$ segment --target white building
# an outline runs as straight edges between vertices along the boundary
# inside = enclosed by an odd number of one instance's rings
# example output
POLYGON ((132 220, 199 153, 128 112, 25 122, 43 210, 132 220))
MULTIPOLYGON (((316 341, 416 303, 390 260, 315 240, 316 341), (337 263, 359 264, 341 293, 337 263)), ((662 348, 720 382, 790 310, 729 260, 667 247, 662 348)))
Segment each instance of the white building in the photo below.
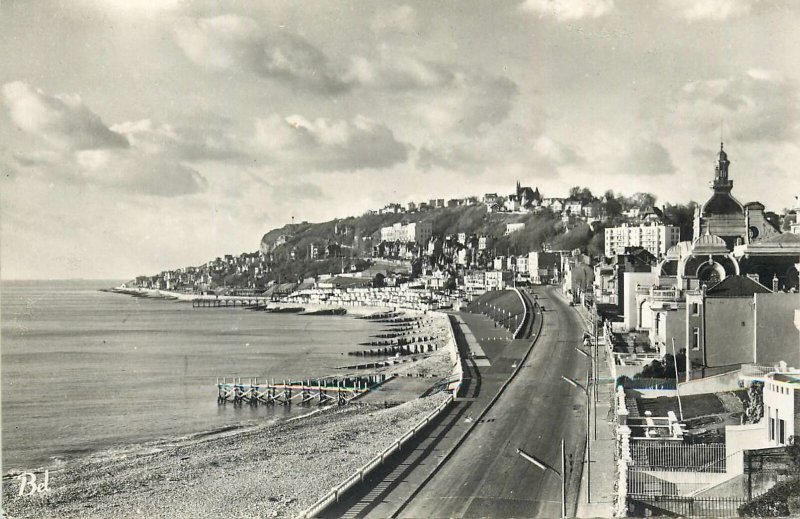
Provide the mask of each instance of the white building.
POLYGON ((677 226, 663 225, 650 225, 630 226, 624 223, 621 227, 605 228, 605 257, 613 257, 619 254, 623 254, 626 247, 643 247, 657 257, 663 257, 669 248, 680 243, 680 230, 677 226))
POLYGON ((516 261, 516 272, 522 274, 529 274, 529 266, 528 255, 520 255, 522 256, 517 256, 516 261))
POLYGON ((485 290, 501 290, 505 288, 505 284, 503 278, 503 273, 500 271, 486 271, 485 274, 485 290))
POLYGON ((788 444, 791 437, 795 435, 795 428, 797 420, 796 412, 800 401, 794 401, 799 398, 798 391, 800 391, 800 373, 796 372, 773 373, 765 377, 763 392, 764 415, 767 439, 769 446, 783 446, 788 444))
POLYGON ((414 242, 420 244, 426 244, 431 237, 432 233, 432 224, 429 222, 419 222, 407 224, 396 223, 390 227, 385 227, 381 228, 381 241, 385 241, 414 242))
POLYGON ((506 257, 504 256, 498 256, 493 259, 493 269, 497 271, 501 271, 505 269, 506 265, 506 257))
POLYGON ((508 223, 506 227, 506 231, 505 234, 508 235, 515 232, 519 231, 525 228, 525 223, 508 223))

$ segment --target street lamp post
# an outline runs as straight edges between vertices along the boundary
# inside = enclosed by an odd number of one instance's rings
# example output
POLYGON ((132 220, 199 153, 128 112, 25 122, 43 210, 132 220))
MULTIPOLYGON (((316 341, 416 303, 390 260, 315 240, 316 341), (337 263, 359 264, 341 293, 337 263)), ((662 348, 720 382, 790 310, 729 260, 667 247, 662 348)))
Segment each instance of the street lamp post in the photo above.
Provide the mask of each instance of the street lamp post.
POLYGON ((557 471, 532 455, 517 447, 517 452, 521 457, 545 471, 549 469, 556 473, 560 477, 561 485, 561 517, 562 519, 566 518, 567 511, 566 498, 566 483, 565 460, 565 442, 563 437, 561 440, 560 458, 561 471, 557 471))
MULTIPOLYGON (((591 359, 592 377, 592 383, 588 386, 593 388, 595 397, 597 393, 596 375, 597 371, 596 366, 596 357, 584 351, 579 348, 575 347, 576 351, 585 357, 591 359)), ((597 399, 592 397, 591 401, 594 407, 593 413, 594 419, 594 439, 597 440, 597 399)), ((587 389, 587 398, 588 396, 588 387, 587 389)))
POLYGON ((587 417, 586 443, 587 463, 586 462, 587 470, 587 502, 591 504, 591 456, 590 433, 590 393, 588 389, 583 387, 576 381, 568 377, 562 375, 562 379, 569 384, 583 391, 586 395, 587 417))

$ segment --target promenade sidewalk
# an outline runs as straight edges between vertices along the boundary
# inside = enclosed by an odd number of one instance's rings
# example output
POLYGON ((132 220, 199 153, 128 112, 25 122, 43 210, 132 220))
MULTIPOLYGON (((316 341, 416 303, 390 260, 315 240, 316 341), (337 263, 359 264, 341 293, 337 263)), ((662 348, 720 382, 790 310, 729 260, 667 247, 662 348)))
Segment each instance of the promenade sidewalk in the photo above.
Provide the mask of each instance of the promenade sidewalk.
MULTIPOLYGON (((592 416, 591 447, 591 481, 587 469, 583 474, 576 513, 576 517, 582 518, 601 517, 611 517, 613 513, 613 496, 616 477, 616 466, 614 458, 614 450, 615 426, 611 407, 614 388, 608 356, 602 336, 598 336, 598 397, 596 405, 596 416, 592 416), (594 428, 596 418, 596 437, 594 428)), ((592 330, 591 316, 584 307, 575 306, 587 324, 587 330, 592 330)))

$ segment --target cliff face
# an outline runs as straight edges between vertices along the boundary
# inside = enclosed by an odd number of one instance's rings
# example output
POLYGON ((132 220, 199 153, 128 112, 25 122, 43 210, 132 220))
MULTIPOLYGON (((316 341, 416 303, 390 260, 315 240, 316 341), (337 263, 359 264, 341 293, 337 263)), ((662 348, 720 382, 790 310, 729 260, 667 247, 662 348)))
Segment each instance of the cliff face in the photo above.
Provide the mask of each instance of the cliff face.
MULTIPOLYGON (((493 237, 493 247, 497 248, 498 254, 512 252, 519 254, 539 249, 543 243, 552 239, 563 241, 557 236, 564 232, 559 218, 548 210, 539 214, 523 213, 489 213, 483 204, 478 205, 436 209, 422 212, 394 214, 371 214, 311 224, 306 222, 298 224, 291 224, 271 230, 261 238, 260 250, 265 253, 278 252, 287 252, 293 249, 304 251, 311 246, 324 246, 336 244, 355 253, 369 253, 379 238, 380 228, 399 222, 431 221, 433 235, 443 237, 450 234, 484 235, 493 237), (506 236, 506 225, 510 223, 523 223, 525 228, 506 236)), ((568 240, 573 247, 585 246, 592 236, 587 227, 576 240, 568 240)), ((564 238, 576 237, 564 234, 564 238)))

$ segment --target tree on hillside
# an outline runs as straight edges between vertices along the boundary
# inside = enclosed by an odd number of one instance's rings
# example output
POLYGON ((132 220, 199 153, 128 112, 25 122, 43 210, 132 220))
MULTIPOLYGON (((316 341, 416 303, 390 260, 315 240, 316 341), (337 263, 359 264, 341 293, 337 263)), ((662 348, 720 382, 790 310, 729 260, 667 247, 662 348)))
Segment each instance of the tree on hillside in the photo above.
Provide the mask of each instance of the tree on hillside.
POLYGON ((578 200, 585 204, 591 203, 595 198, 592 193, 588 188, 578 186, 574 186, 569 189, 569 198, 571 199, 578 200))
POLYGON ((656 200, 656 196, 650 193, 644 192, 637 192, 631 197, 635 206, 642 210, 654 207, 656 200))
POLYGON ((665 223, 679 227, 680 231, 681 241, 690 241, 693 235, 694 215, 697 205, 693 200, 686 205, 680 204, 676 205, 666 204, 664 211, 664 217, 665 223))

